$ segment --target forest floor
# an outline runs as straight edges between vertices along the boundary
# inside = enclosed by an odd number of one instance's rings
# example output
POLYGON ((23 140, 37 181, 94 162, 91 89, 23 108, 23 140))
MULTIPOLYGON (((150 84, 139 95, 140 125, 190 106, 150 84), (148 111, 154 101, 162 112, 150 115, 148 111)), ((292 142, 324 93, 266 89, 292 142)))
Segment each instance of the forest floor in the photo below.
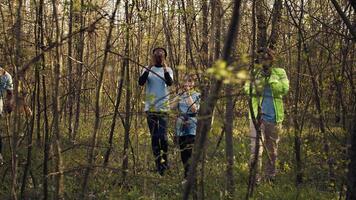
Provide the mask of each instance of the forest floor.
MULTIPOLYGON (((136 132, 131 132, 131 140, 129 160, 129 167, 125 187, 122 186, 122 173, 121 168, 122 162, 123 132, 119 126, 116 131, 114 147, 108 167, 103 167, 103 160, 107 147, 108 130, 99 134, 96 156, 95 167, 90 176, 89 189, 91 199, 154 199, 165 200, 181 199, 183 188, 181 183, 183 179, 183 167, 180 161, 179 150, 173 143, 173 126, 169 130, 170 139, 169 158, 170 168, 163 177, 154 172, 154 165, 150 145, 150 137, 143 122, 143 128, 139 128, 136 132)), ((340 191, 344 191, 342 184, 346 166, 344 151, 340 141, 336 140, 333 134, 330 134, 331 147, 330 156, 334 159, 333 167, 335 176, 334 181, 330 181, 328 173, 328 166, 325 155, 322 151, 324 146, 322 137, 314 127, 306 127, 302 134, 302 155, 304 183, 297 188, 295 182, 294 129, 285 129, 280 135, 278 168, 279 172, 275 183, 262 182, 256 187, 253 199, 273 200, 302 199, 328 200, 339 199, 340 191)), ((219 146, 217 146, 221 132, 219 124, 215 123, 209 137, 206 153, 206 159, 204 170, 203 188, 201 182, 202 175, 198 177, 198 191, 204 190, 205 199, 225 199, 225 142, 223 137, 219 146)), ((86 165, 88 143, 92 129, 87 126, 82 126, 79 137, 78 142, 74 144, 62 139, 62 149, 64 161, 65 187, 66 199, 76 199, 81 190, 83 173, 86 165)), ((245 199, 248 177, 249 142, 247 120, 235 126, 234 138, 236 195, 236 199, 245 199)), ((42 194, 42 180, 38 180, 42 176, 43 166, 43 149, 35 145, 32 157, 31 177, 28 182, 26 195, 30 199, 40 199, 42 194)), ((0 199, 9 198, 11 181, 11 164, 9 148, 5 148, 4 157, 6 162, 0 168, 0 177, 2 183, 0 187, 0 199)), ((23 169, 26 159, 26 138, 19 146, 19 167, 23 169)), ((50 194, 53 195, 54 189, 54 175, 49 175, 50 194)), ((53 159, 50 159, 50 173, 54 171, 53 159)), ((110 123, 104 121, 101 127, 106 127, 110 123)), ((18 174, 19 180, 20 184, 22 180, 22 174, 18 174)), ((197 168, 200 174, 202 169, 201 165, 197 168)), ((9 144, 6 138, 5 145, 9 144)))

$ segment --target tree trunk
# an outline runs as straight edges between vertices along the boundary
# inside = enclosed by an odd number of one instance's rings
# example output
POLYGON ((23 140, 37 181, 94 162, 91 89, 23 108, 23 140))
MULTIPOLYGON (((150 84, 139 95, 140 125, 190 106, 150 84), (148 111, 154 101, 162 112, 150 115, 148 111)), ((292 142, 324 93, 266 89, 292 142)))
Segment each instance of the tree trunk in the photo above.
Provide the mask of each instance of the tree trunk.
MULTIPOLYGON (((50 149, 49 126, 47 110, 47 97, 46 80, 45 75, 42 75, 42 79, 43 99, 43 105, 44 111, 43 109, 44 117, 44 149, 43 168, 43 197, 45 200, 49 199, 48 192, 48 165, 49 153, 50 149)), ((42 61, 44 62, 44 58, 42 61)))
MULTIPOLYGON (((61 154, 60 138, 59 121, 59 88, 61 61, 61 55, 60 50, 58 45, 55 49, 55 57, 53 73, 54 81, 53 79, 52 108, 53 122, 52 129, 52 133, 54 137, 54 147, 56 159, 56 182, 55 199, 64 199, 64 190, 63 167, 63 162, 61 154)), ((57 12, 57 4, 58 4, 57 0, 52 0, 53 12, 53 17, 55 21, 55 42, 58 43, 60 39, 60 29, 57 12)))
POLYGON ((202 65, 206 68, 208 67, 209 63, 209 51, 208 47, 209 43, 209 39, 208 20, 208 0, 202 0, 202 37, 201 52, 202 65))
MULTIPOLYGON (((123 86, 125 74, 125 66, 123 65, 121 69, 121 73, 118 77, 118 85, 115 103, 114 111, 111 125, 109 135, 109 142, 108 140, 109 145, 104 158, 104 166, 107 166, 109 162, 110 155, 112 150, 113 142, 113 138, 116 124, 117 116, 121 114, 119 114, 119 108, 121 100, 123 86)), ((124 121, 123 124, 125 124, 124 121)), ((121 116, 120 117, 121 119, 121 116)))
MULTIPOLYGON (((43 152, 44 154, 43 159, 43 172, 42 176, 43 182, 43 199, 45 200, 49 199, 48 188, 48 163, 50 147, 49 136, 49 127, 47 107, 47 100, 46 75, 44 74, 40 75, 39 69, 36 70, 37 76, 41 78, 41 82, 38 83, 38 88, 40 88, 42 83, 43 110, 44 125, 43 129, 44 133, 44 147, 43 152)), ((44 0, 40 0, 39 5, 39 22, 38 20, 39 28, 39 39, 40 41, 39 44, 41 48, 44 44, 44 22, 43 18, 44 14, 43 12, 44 0)), ((40 94, 38 94, 37 105, 37 111, 38 109, 37 118, 37 138, 39 141, 40 130, 41 126, 40 123, 41 107, 40 94)), ((41 49, 40 53, 41 57, 40 62, 41 62, 42 70, 45 70, 46 67, 45 62, 45 57, 41 49)), ((41 91, 38 89, 38 93, 41 91)))
MULTIPOLYGON (((75 86, 74 88, 73 77, 72 54, 72 38, 71 36, 68 40, 68 52, 67 58, 68 70, 67 77, 69 81, 68 86, 68 102, 66 106, 68 106, 68 133, 69 139, 73 141, 73 109, 75 86)), ((69 13, 68 30, 68 34, 71 35, 72 34, 73 26, 73 0, 69 0, 69 13)))
MULTIPOLYGON (((183 197, 184 200, 188 200, 191 189, 196 176, 197 165, 203 150, 205 148, 205 144, 208 132, 210 131, 213 112, 215 107, 220 90, 222 86, 222 80, 213 80, 213 84, 207 97, 203 102, 200 110, 199 111, 199 116, 205 119, 200 118, 198 121, 197 132, 197 139, 194 145, 195 146, 191 162, 191 165, 189 170, 188 181, 184 188, 183 197)), ((231 20, 224 47, 222 59, 226 62, 228 62, 230 58, 230 55, 234 41, 238 33, 238 23, 240 19, 240 11, 241 1, 237 0, 234 4, 233 14, 231 20)))
POLYGON ((106 40, 104 54, 102 64, 101 66, 99 78, 95 95, 95 114, 94 127, 89 149, 88 156, 88 166, 85 168, 83 185, 81 195, 81 199, 83 199, 87 197, 87 190, 90 172, 94 161, 95 153, 95 149, 97 137, 97 133, 99 129, 100 121, 100 104, 101 90, 103 86, 103 81, 105 69, 107 62, 108 53, 111 47, 111 41, 112 33, 114 26, 114 22, 116 14, 120 0, 116 0, 115 6, 111 16, 110 17, 110 24, 107 37, 106 40))
MULTIPOLYGON (((331 1, 335 8, 338 13, 342 19, 343 21, 346 25, 352 36, 352 39, 355 43, 356 41, 356 26, 354 25, 352 25, 351 21, 348 19, 346 15, 343 11, 341 7, 338 3, 337 0, 331 0, 331 1)), ((356 3, 352 3, 353 7, 355 4, 356 3)))
POLYGON ((257 27, 257 49, 268 46, 267 45, 267 19, 265 10, 264 6, 266 5, 265 0, 260 0, 256 5, 256 9, 257 27))
POLYGON ((225 124, 225 130, 226 158, 227 162, 226 175, 226 189, 228 193, 227 194, 227 199, 235 199, 234 197, 235 185, 233 169, 234 165, 234 161, 233 140, 233 132, 234 110, 233 106, 234 104, 232 95, 233 89, 232 85, 227 85, 225 90, 225 94, 227 97, 226 107, 225 114, 226 123, 225 124))
MULTIPOLYGON (((21 189, 21 199, 24 199, 25 197, 25 193, 27 181, 27 178, 31 167, 32 161, 32 155, 33 143, 32 138, 34 129, 35 119, 35 115, 34 112, 32 116, 28 116, 25 114, 26 119, 27 135, 27 152, 26 163, 24 167, 21 189), (31 121, 29 123, 29 117, 31 117, 31 121)), ((36 95, 38 84, 37 86, 37 82, 39 81, 35 80, 35 87, 33 91, 32 98, 32 108, 36 108, 36 100, 35 102, 36 97, 37 93, 36 95)))
MULTIPOLYGON (((22 63, 22 14, 23 4, 22 0, 18 0, 17 15, 16 21, 14 27, 15 41, 15 45, 14 72, 15 76, 14 83, 14 93, 15 105, 19 105, 18 99, 19 87, 19 75, 18 70, 22 63)), ((11 152, 11 164, 12 176, 11 191, 11 195, 12 199, 16 200, 17 198, 17 160, 17 151, 19 128, 20 128, 18 106, 16 106, 14 114, 12 118, 13 120, 12 129, 11 152)), ((9 126, 9 124, 6 125, 9 126)), ((9 128, 6 129, 9 130, 9 128)))
POLYGON ((275 49, 275 46, 277 43, 280 29, 281 25, 280 27, 282 13, 282 9, 283 5, 282 0, 275 0, 273 8, 272 17, 272 23, 271 32, 269 40, 269 48, 274 49, 275 49))
MULTIPOLYGON (((349 132, 350 134, 350 146, 348 150, 349 150, 349 157, 350 161, 348 165, 347 184, 347 191, 346 200, 352 200, 356 199, 356 122, 355 124, 356 119, 356 115, 354 115, 349 132)), ((356 110, 355 101, 353 107, 353 113, 356 113, 356 110)), ((355 95, 354 100, 356 100, 356 96, 355 95)))
POLYGON ((131 110, 130 106, 131 102, 130 103, 131 98, 130 79, 129 75, 130 75, 129 61, 130 51, 129 53, 130 33, 130 17, 128 0, 126 0, 125 4, 126 26, 126 31, 125 58, 123 63, 123 67, 126 71, 125 77, 126 79, 126 91, 125 120, 124 129, 125 133, 124 138, 123 159, 122 166, 122 177, 123 185, 127 184, 126 183, 126 180, 128 168, 128 153, 130 130, 130 110, 131 110))
MULTIPOLYGON (((294 108, 293 112, 294 118, 294 142, 295 148, 296 170, 296 185, 299 186, 303 181, 303 176, 301 158, 301 128, 299 125, 298 120, 298 116, 299 110, 298 106, 300 91, 300 77, 302 62, 302 56, 301 58, 302 50, 302 33, 300 29, 298 31, 298 44, 297 67, 297 74, 295 87, 296 87, 295 95, 294 100, 294 108)), ((303 22, 304 14, 304 0, 302 0, 301 3, 302 10, 301 8, 299 19, 298 26, 301 27, 303 22)))
MULTIPOLYGON (((79 127, 81 109, 81 105, 80 103, 81 99, 83 76, 82 78, 83 72, 83 65, 84 45, 85 47, 84 40, 84 32, 81 32, 78 38, 76 52, 77 50, 77 58, 79 62, 78 64, 77 62, 77 75, 78 75, 75 94, 76 108, 73 135, 73 141, 75 141, 76 137, 79 127)), ((80 25, 80 29, 83 29, 85 25, 84 22, 84 0, 81 0, 80 11, 80 15, 75 14, 75 15, 76 22, 79 17, 80 25)))
POLYGON ((303 177, 301 165, 301 133, 298 121, 299 111, 298 105, 299 99, 300 87, 300 83, 301 63, 301 54, 302 52, 301 47, 302 49, 300 34, 299 32, 298 43, 298 49, 297 74, 295 86, 296 88, 294 100, 294 107, 293 112, 294 118, 293 116, 294 128, 294 144, 296 164, 296 185, 299 186, 303 181, 303 177))
MULTIPOLYGON (((258 113, 254 113, 254 111, 252 103, 252 95, 249 95, 248 101, 249 111, 251 114, 252 122, 256 131, 255 148, 256 146, 253 159, 250 164, 249 175, 248 186, 246 195, 245 199, 248 200, 253 194, 256 181, 258 159, 261 134, 260 123, 259 124, 260 118, 260 114, 258 113)), ((249 69, 251 76, 251 82, 250 84, 249 93, 252 94, 252 88, 255 84, 254 70, 255 64, 255 60, 256 38, 256 12, 257 8, 256 4, 256 0, 252 0, 252 34, 251 52, 250 69, 249 69)), ((257 35, 257 37, 261 37, 261 35, 257 35)))

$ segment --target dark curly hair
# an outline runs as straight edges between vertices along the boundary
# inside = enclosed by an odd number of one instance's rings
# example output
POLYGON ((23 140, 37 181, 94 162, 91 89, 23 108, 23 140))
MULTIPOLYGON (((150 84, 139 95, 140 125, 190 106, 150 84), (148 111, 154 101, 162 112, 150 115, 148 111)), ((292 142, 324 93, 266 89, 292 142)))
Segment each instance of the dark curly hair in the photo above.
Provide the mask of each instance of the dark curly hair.
POLYGON ((263 54, 267 54, 269 58, 269 59, 274 60, 274 51, 272 49, 265 47, 261 47, 263 48, 259 48, 257 51, 258 56, 259 55, 263 54))
POLYGON ((152 52, 153 53, 157 50, 163 50, 165 54, 165 58, 167 58, 167 54, 168 56, 167 51, 165 48, 161 47, 157 47, 153 49, 152 52))

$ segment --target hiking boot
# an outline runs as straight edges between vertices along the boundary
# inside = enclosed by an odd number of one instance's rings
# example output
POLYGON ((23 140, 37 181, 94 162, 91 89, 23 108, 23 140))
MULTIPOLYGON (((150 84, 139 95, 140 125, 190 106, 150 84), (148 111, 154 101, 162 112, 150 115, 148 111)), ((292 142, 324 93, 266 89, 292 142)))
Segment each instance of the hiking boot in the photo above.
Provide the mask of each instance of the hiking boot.
POLYGON ((166 162, 164 162, 161 164, 164 169, 165 170, 169 170, 170 169, 170 165, 166 162))
POLYGON ((265 182, 267 182, 269 184, 274 184, 276 182, 276 178, 274 176, 270 176, 265 178, 265 182))
POLYGON ((257 186, 261 184, 262 180, 261 176, 258 174, 256 174, 255 181, 255 185, 257 186))
POLYGON ((162 176, 164 176, 165 169, 162 164, 161 166, 160 164, 158 171, 158 173, 162 176))
POLYGON ((187 183, 187 179, 186 180, 185 177, 181 183, 182 186, 184 187, 187 183))

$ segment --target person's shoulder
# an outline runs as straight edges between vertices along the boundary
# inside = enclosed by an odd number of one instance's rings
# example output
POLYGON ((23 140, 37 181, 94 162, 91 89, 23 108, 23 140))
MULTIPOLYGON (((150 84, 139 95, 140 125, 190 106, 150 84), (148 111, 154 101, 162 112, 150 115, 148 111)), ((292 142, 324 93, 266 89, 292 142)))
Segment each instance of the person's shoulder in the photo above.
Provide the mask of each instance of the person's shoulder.
POLYGON ((173 72, 172 68, 167 66, 167 71, 169 72, 173 72))
POLYGON ((273 72, 277 74, 285 74, 286 72, 284 68, 278 67, 272 67, 272 72, 273 72))
POLYGON ((201 93, 198 91, 194 90, 193 93, 196 95, 200 96, 201 93))
POLYGON ((153 71, 157 72, 158 71, 164 68, 158 67, 155 65, 153 65, 150 70, 153 71))
POLYGON ((284 71, 286 70, 282 67, 273 66, 271 69, 277 71, 284 71))
POLYGON ((200 98, 201 95, 200 92, 196 91, 193 91, 192 95, 197 98, 200 98))
POLYGON ((3 77, 7 79, 11 79, 12 78, 11 74, 6 71, 5 72, 3 76, 3 77))

